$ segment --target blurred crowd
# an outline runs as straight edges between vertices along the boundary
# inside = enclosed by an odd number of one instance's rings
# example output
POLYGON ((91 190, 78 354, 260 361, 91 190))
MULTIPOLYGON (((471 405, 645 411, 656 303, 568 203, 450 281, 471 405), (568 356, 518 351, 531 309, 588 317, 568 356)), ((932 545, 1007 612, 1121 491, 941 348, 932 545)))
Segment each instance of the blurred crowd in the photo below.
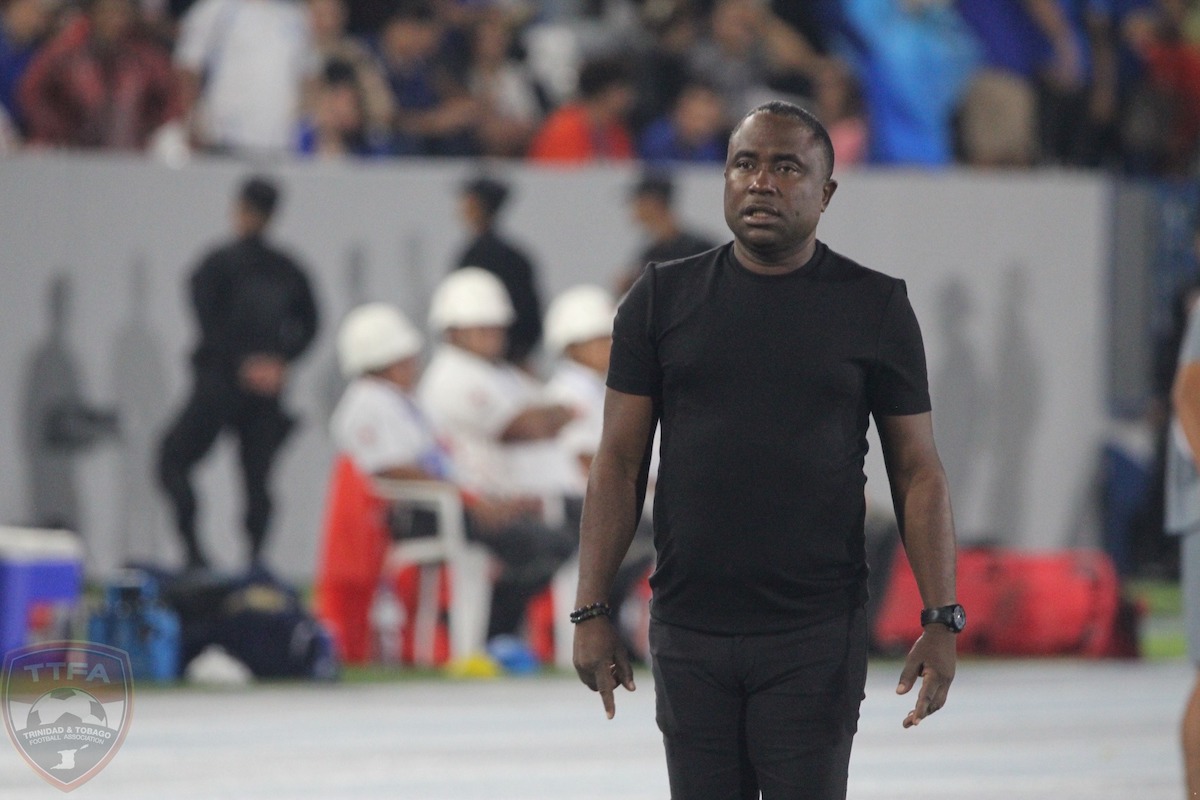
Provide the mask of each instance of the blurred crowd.
POLYGON ((499 0, 0 0, 0 152, 48 148, 142 151, 170 161, 197 152, 276 158, 451 156, 521 158, 556 163, 619 160, 722 162, 727 131, 748 109, 770 96, 795 101, 815 111, 833 134, 838 163, 1103 167, 1136 174, 1196 175, 1200 134, 1200 2, 1191 0, 499 0))

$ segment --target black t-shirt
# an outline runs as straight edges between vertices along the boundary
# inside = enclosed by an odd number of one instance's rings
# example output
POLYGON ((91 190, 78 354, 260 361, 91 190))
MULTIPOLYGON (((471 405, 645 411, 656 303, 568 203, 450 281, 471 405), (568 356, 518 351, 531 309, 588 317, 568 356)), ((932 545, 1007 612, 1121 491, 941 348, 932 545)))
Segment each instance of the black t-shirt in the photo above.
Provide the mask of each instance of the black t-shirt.
POLYGON ((650 263, 671 261, 698 254, 716 246, 716 242, 710 240, 701 235, 682 230, 677 236, 667 240, 655 242, 641 252, 638 267, 639 269, 650 263))
POLYGON ((528 257, 492 231, 487 231, 474 240, 458 259, 457 268, 476 266, 492 272, 504 283, 514 308, 515 320, 509 329, 506 359, 517 364, 523 363, 535 349, 542 336, 542 312, 534 266, 528 257))
POLYGON ((652 578, 654 616, 665 622, 712 633, 768 633, 794 629, 817 616, 837 613, 865 603, 864 472, 869 415, 909 415, 930 410, 923 342, 903 282, 863 267, 819 244, 811 261, 784 276, 764 276, 746 270, 733 258, 732 243, 700 255, 648 268, 619 306, 607 385, 620 392, 653 397, 660 414, 662 452, 653 511, 658 564, 652 578))
POLYGON ((250 353, 268 353, 278 355, 289 361, 296 359, 312 343, 318 328, 318 311, 310 283, 303 269, 286 253, 272 246, 258 235, 237 240, 210 253, 196 270, 191 279, 192 301, 200 327, 201 339, 192 357, 196 366, 235 370, 243 357, 250 353))

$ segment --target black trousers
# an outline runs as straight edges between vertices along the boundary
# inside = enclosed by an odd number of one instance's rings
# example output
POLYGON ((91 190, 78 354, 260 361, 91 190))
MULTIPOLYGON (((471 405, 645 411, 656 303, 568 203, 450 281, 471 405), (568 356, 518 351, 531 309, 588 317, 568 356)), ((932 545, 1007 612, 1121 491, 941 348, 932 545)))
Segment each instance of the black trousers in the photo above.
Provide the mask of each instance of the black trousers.
POLYGON ((251 559, 257 561, 265 545, 273 506, 269 488, 269 480, 275 457, 295 422, 283 409, 279 398, 242 391, 234 376, 219 371, 201 369, 196 371, 191 396, 161 441, 158 463, 158 478, 173 508, 177 529, 185 546, 189 565, 199 565, 207 563, 196 536, 197 502, 191 479, 194 467, 207 455, 222 432, 228 430, 236 435, 245 497, 244 523, 251 559))
POLYGON ((867 662, 866 613, 858 609, 783 634, 735 636, 705 634, 652 620, 650 630, 650 648, 656 692, 657 720, 664 739, 672 800, 750 800, 761 797, 765 800, 845 800, 849 759, 865 685, 867 662))
POLYGON ((529 601, 545 589, 558 569, 574 554, 578 545, 578 529, 569 523, 554 527, 532 520, 517 521, 497 531, 481 533, 468 516, 467 525, 468 537, 483 544, 505 565, 493 587, 488 637, 517 633, 524 618, 529 601))

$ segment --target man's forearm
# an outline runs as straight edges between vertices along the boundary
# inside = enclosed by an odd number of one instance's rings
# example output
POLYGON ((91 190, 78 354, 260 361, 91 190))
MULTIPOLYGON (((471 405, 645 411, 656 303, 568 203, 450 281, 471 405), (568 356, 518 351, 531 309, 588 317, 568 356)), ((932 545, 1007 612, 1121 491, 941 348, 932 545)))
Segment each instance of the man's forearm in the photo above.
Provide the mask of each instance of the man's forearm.
POLYGON ((629 547, 636 530, 638 513, 638 476, 606 463, 606 459, 600 454, 593 463, 581 522, 579 580, 576 601, 577 607, 607 600, 618 569, 629 547))
POLYGON ((939 469, 928 469, 915 475, 896 504, 906 553, 916 579, 925 607, 930 608, 955 603, 955 586, 956 548, 947 482, 944 473, 939 469))

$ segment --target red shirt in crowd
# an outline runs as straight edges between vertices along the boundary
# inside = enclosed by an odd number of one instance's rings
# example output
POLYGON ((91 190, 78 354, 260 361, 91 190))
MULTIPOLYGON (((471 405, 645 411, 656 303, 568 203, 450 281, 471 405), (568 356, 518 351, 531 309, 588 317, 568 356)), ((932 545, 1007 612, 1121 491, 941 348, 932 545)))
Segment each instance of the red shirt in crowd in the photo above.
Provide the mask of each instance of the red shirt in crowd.
POLYGON ((579 104, 569 104, 561 107, 549 116, 535 136, 528 153, 531 160, 544 162, 579 163, 596 160, 627 160, 634 158, 634 149, 631 135, 625 127, 617 122, 597 127, 592 125, 583 106, 579 104))

